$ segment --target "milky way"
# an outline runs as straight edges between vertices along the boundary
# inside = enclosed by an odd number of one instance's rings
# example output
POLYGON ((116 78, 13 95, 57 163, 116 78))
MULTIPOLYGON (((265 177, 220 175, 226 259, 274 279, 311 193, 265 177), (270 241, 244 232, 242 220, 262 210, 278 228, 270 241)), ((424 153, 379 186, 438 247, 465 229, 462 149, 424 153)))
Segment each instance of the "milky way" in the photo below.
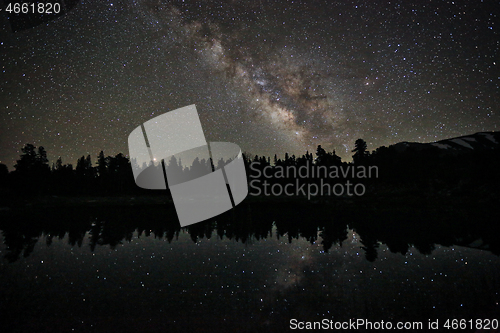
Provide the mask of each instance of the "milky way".
POLYGON ((320 144, 349 160, 356 138, 365 138, 370 149, 403 141, 427 142, 482 131, 497 130, 500 123, 498 115, 500 76, 497 65, 500 45, 495 7, 486 3, 458 1, 420 1, 412 4, 384 1, 284 1, 280 2, 254 1, 136 1, 83 1, 64 17, 26 31, 11 33, 5 23, 2 35, 2 52, 0 162, 12 168, 22 146, 27 142, 46 147, 51 162, 61 155, 65 163, 72 163, 81 155, 128 153, 126 136, 139 124, 162 113, 190 104, 197 105, 208 141, 232 141, 251 154, 282 155, 286 152, 300 155, 320 144))
MULTIPOLYGON (((296 28, 296 19, 303 18, 296 8, 297 18, 285 13, 286 9, 280 12, 276 9, 269 8, 272 14, 265 14, 265 10, 254 6, 216 15, 217 20, 212 20, 211 15, 187 19, 183 22, 181 11, 170 8, 165 11, 162 7, 145 6, 150 9, 149 13, 155 22, 166 21, 170 31, 180 30, 185 32, 182 42, 192 48, 213 71, 221 75, 230 87, 236 91, 247 107, 245 119, 249 121, 256 120, 269 124, 273 130, 278 131, 288 140, 303 147, 313 147, 317 143, 347 142, 349 133, 353 131, 352 126, 347 126, 349 121, 361 123, 373 117, 370 112, 356 103, 358 98, 352 98, 352 90, 365 90, 370 83, 368 75, 359 80, 360 74, 338 60, 340 56, 333 51, 330 57, 314 41, 308 42, 307 32, 297 36, 289 35, 286 25, 296 28), (363 119, 354 112, 349 112, 353 105, 357 105, 359 114, 365 114, 363 119), (270 23, 269 15, 274 17, 270 23)), ((203 13, 213 13, 213 6, 210 10, 204 9, 203 13)), ((307 25, 302 28, 307 31, 307 25)))

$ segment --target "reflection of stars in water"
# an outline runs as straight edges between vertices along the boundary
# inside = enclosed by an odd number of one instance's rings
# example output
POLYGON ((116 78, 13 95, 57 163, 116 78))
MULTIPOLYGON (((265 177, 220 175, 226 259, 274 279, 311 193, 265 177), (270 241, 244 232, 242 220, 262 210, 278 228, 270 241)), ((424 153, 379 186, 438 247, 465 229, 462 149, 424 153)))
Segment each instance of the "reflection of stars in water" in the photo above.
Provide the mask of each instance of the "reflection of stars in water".
MULTIPOLYGON (((350 241, 344 242, 342 246, 333 246, 328 253, 322 252, 321 237, 311 244, 303 238, 293 239, 291 244, 284 238, 269 237, 258 241, 253 239, 244 244, 233 239, 197 238, 195 244, 190 234, 183 231, 170 242, 146 229, 141 235, 135 232, 112 250, 109 245, 97 245, 93 253, 89 251, 89 233, 84 236, 82 247, 69 247, 68 235, 60 239, 55 236, 51 247, 46 246, 47 236, 41 236, 32 255, 9 267, 16 279, 16 297, 29 297, 33 290, 40 290, 40 296, 53 297, 53 289, 55 285, 60 293, 73 302, 71 309, 87 309, 91 306, 107 314, 110 308, 103 300, 123 294, 128 303, 143 304, 133 312, 145 318, 180 318, 173 315, 183 312, 201 314, 226 322, 233 318, 247 318, 272 325, 295 317, 308 318, 327 317, 348 318, 353 316, 392 319, 407 315, 410 310, 420 317, 430 314, 438 316, 465 314, 476 306, 478 297, 487 297, 493 306, 500 300, 495 282, 499 277, 499 258, 491 253, 456 246, 448 247, 437 246, 431 255, 422 255, 412 246, 406 255, 392 253, 382 244, 379 249, 379 258, 373 263, 366 261, 358 243, 350 241), (225 311, 220 311, 222 302, 225 311)), ((122 304, 117 303, 112 310, 126 310, 122 304)), ((347 234, 354 239, 359 236, 350 229, 347 234)))

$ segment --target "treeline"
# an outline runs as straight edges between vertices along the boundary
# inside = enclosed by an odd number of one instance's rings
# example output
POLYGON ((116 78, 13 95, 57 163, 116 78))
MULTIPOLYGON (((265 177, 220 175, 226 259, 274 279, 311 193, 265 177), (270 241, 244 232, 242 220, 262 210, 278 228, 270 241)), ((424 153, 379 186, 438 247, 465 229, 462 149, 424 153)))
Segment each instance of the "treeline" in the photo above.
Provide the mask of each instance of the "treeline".
POLYGON ((31 144, 26 144, 22 149, 22 153, 15 166, 15 170, 9 173, 4 165, 0 167, 1 188, 6 188, 13 194, 26 196, 35 195, 77 195, 81 194, 92 195, 108 195, 117 193, 128 193, 138 190, 135 185, 129 159, 121 153, 114 156, 105 157, 103 151, 98 154, 96 165, 94 166, 90 155, 79 158, 75 167, 71 164, 64 164, 60 156, 50 167, 44 147, 36 147, 31 144))
POLYGON ((309 152, 299 157, 285 153, 283 160, 276 155, 273 160, 264 156, 256 156, 250 160, 247 156, 245 161, 247 176, 251 194, 269 196, 304 196, 308 198, 319 196, 355 196, 354 185, 363 185, 363 189, 357 191, 358 195, 365 192, 364 184, 372 182, 379 178, 376 165, 369 165, 369 155, 365 140, 359 139, 355 142, 354 154, 352 162, 345 162, 337 155, 335 150, 328 152, 319 144, 314 154, 309 152))
MULTIPOLYGON (((285 153, 282 158, 276 154, 273 159, 266 156, 255 156, 243 155, 249 183, 256 179, 274 184, 284 185, 296 181, 297 174, 289 173, 282 177, 266 177, 288 169, 307 169, 309 177, 300 181, 316 183, 323 181, 333 184, 357 178, 357 182, 368 183, 374 192, 388 191, 386 188, 446 195, 486 194, 498 197, 500 190, 500 149, 476 150, 456 152, 429 146, 424 149, 415 149, 411 147, 401 152, 394 147, 380 147, 369 153, 365 140, 358 139, 355 143, 351 162, 342 161, 335 151, 328 152, 320 144, 314 154, 309 152, 299 157, 285 153), (349 172, 337 178, 332 178, 332 170, 348 170, 349 167, 355 168, 377 166, 376 174, 364 177, 349 172)), ((10 173, 5 165, 0 164, 0 194, 28 195, 92 195, 99 196, 129 194, 154 194, 165 195, 165 191, 154 191, 141 189, 135 183, 131 165, 137 163, 122 154, 106 157, 102 151, 96 156, 95 163, 90 155, 80 157, 75 167, 71 164, 64 164, 60 157, 50 166, 45 148, 27 144, 22 149, 22 153, 15 166, 15 170, 10 173)), ((196 158, 187 166, 179 159, 172 158, 165 163, 166 173, 180 182, 198 177, 221 167, 230 162, 222 160, 216 161, 196 158)), ((149 167, 153 172, 162 172, 162 165, 158 163, 149 167)), ((142 169, 149 168, 144 164, 142 169)))
MULTIPOLYGON (((91 155, 83 156, 78 159, 76 166, 69 164, 64 164, 60 157, 50 166, 44 146, 36 147, 31 144, 26 144, 21 150, 20 158, 14 166, 15 170, 9 173, 6 165, 0 164, 0 188, 14 194, 26 196, 35 195, 102 195, 154 193, 156 192, 142 189, 135 184, 132 168, 132 164, 137 168, 155 173, 161 172, 162 164, 158 162, 149 166, 145 164, 138 166, 135 160, 132 160, 120 153, 115 156, 105 156, 103 150, 98 154, 94 163, 91 155)), ((187 166, 179 159, 173 157, 166 162, 166 173, 170 176, 169 180, 176 179, 170 185, 198 177, 220 168, 232 160, 221 160, 215 161, 196 158, 187 166)), ((275 155, 273 166, 283 165, 310 166, 318 165, 342 164, 341 159, 333 152, 327 152, 319 145, 315 156, 309 152, 297 158, 293 155, 285 154, 283 161, 275 155)), ((247 154, 243 154, 247 175, 250 176, 256 169, 271 165, 270 157, 256 156, 252 158, 247 154), (255 162, 253 170, 249 165, 255 162)), ((155 191, 162 196, 165 192, 155 191)))
POLYGON ((351 163, 343 161, 334 151, 328 152, 319 145, 314 155, 308 152, 300 157, 285 155, 284 160, 275 155, 273 160, 263 156, 256 156, 251 160, 246 160, 248 181, 259 179, 256 183, 261 184, 265 181, 270 183, 269 188, 274 184, 284 185, 297 182, 299 186, 305 182, 315 184, 319 187, 325 183, 330 184, 343 183, 350 181, 367 185, 366 190, 375 195, 400 193, 421 196, 468 196, 488 200, 494 200, 500 198, 500 146, 493 149, 449 150, 439 148, 431 145, 415 147, 410 146, 402 151, 394 146, 387 147, 383 146, 369 152, 365 140, 359 139, 355 142, 351 163), (313 176, 306 180, 302 179, 297 180, 294 174, 285 174, 284 178, 270 179, 263 173, 267 167, 267 174, 279 174, 279 169, 296 168, 307 168, 306 174, 313 176), (332 178, 332 171, 341 170, 338 178, 332 178), (370 167, 376 167, 371 174, 369 173, 370 167), (324 177, 326 168, 327 177, 324 177), (254 163, 251 168, 249 163, 254 163))

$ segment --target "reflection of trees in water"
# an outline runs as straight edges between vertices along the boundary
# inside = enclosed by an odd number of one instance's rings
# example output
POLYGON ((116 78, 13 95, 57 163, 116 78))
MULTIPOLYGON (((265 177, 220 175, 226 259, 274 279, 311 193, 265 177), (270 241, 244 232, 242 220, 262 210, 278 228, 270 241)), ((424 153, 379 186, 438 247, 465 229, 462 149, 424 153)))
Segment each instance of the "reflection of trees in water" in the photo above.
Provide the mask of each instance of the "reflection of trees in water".
POLYGON ((384 215, 365 212, 356 208, 351 211, 345 210, 339 213, 332 206, 294 202, 274 202, 241 204, 234 209, 207 221, 180 228, 173 207, 123 207, 111 209, 79 210, 59 209, 55 212, 38 211, 30 215, 19 213, 12 213, 4 219, 0 226, 6 248, 5 258, 11 262, 18 260, 20 256, 27 257, 33 252, 35 245, 40 237, 45 236, 47 246, 51 245, 54 237, 62 239, 67 235, 69 245, 81 247, 88 232, 90 250, 94 251, 97 246, 109 246, 113 249, 125 241, 131 241, 135 231, 140 237, 144 236, 165 239, 170 243, 182 232, 187 232, 194 243, 200 239, 216 237, 234 240, 244 243, 273 237, 273 227, 275 226, 275 237, 279 239, 284 238, 291 242, 295 239, 304 238, 312 244, 320 238, 324 251, 328 252, 334 245, 339 246, 348 239, 348 229, 353 229, 360 237, 360 246, 365 252, 366 260, 376 261, 379 243, 386 244, 391 252, 406 254, 412 245, 423 254, 432 254, 436 244, 448 246, 455 244, 465 246, 479 239, 481 246, 496 254, 500 254, 499 242, 492 235, 497 234, 494 225, 477 222, 472 226, 462 221, 456 215, 444 220, 441 215, 431 218, 414 212, 410 213, 392 211, 384 215))
POLYGON ((41 236, 41 232, 23 232, 20 230, 3 230, 4 242, 7 248, 6 252, 5 257, 9 262, 13 262, 18 260, 21 254, 25 257, 27 257, 32 253, 37 242, 39 237, 41 236))

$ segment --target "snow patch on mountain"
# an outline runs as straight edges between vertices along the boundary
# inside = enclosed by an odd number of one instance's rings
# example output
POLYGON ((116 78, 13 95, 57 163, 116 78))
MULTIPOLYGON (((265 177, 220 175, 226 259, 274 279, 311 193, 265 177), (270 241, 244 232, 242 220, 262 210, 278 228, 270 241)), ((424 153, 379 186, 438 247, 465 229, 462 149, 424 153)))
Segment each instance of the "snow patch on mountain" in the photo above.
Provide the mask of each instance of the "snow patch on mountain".
POLYGON ((494 135, 492 135, 488 133, 478 133, 481 135, 485 136, 486 138, 487 139, 491 141, 496 144, 498 144, 498 143, 493 136, 494 135))
POLYGON ((450 141, 454 143, 458 144, 467 148, 474 149, 473 147, 463 140, 461 139, 451 139, 450 141))
POLYGON ((450 146, 446 144, 435 143, 431 143, 431 145, 442 149, 446 149, 450 148, 450 146))

